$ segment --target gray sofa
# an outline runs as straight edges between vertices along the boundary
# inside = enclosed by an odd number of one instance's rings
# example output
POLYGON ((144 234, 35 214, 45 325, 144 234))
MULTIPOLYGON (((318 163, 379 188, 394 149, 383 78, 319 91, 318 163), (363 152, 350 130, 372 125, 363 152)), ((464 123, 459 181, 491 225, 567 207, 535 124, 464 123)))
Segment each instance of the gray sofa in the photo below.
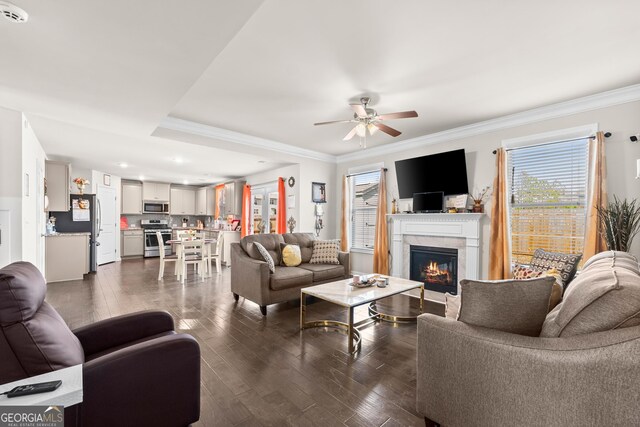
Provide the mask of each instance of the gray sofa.
POLYGON ((239 243, 231 243, 231 289, 236 300, 241 296, 258 304, 263 315, 266 315, 266 306, 275 303, 299 299, 301 288, 351 277, 349 253, 343 252, 338 253, 339 264, 310 264, 314 238, 312 234, 302 233, 289 233, 285 234, 261 234, 245 236, 239 243), (281 243, 299 244, 301 251, 302 264, 296 267, 280 266, 281 257, 280 248, 281 243), (253 242, 259 242, 267 249, 274 260, 275 266, 275 273, 270 272, 267 264, 255 246, 253 242))
POLYGON ((628 253, 608 252, 597 255, 587 262, 582 272, 567 289, 562 303, 547 315, 540 337, 523 336, 471 325, 459 321, 427 314, 418 318, 417 365, 417 411, 424 416, 426 422, 446 426, 595 426, 603 425, 640 426, 640 276, 637 261, 630 260, 628 253))

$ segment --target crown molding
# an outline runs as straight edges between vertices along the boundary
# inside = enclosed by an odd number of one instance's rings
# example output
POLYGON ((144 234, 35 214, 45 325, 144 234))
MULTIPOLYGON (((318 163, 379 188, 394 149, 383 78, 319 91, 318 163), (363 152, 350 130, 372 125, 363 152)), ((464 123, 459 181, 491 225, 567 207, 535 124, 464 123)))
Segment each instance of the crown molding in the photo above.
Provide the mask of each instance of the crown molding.
POLYGON ((252 147, 252 148, 265 149, 285 154, 332 163, 336 163, 337 157, 333 155, 303 148, 263 138, 191 121, 168 116, 160 122, 159 127, 170 130, 197 135, 226 142, 252 147))
POLYGON ((597 94, 545 106, 514 114, 455 128, 394 143, 337 156, 337 162, 341 163, 375 157, 418 148, 427 145, 431 145, 474 136, 500 130, 576 114, 640 100, 640 84, 638 84, 597 94))

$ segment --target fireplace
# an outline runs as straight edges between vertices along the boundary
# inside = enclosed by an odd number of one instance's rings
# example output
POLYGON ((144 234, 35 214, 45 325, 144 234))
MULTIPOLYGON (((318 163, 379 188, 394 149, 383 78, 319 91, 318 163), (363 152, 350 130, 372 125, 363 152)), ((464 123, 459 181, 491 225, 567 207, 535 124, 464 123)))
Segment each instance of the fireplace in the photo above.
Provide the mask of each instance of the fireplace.
POLYGON ((447 292, 457 295, 458 250, 454 248, 448 248, 434 247, 410 245, 410 279, 424 282, 425 289, 442 293, 447 292))

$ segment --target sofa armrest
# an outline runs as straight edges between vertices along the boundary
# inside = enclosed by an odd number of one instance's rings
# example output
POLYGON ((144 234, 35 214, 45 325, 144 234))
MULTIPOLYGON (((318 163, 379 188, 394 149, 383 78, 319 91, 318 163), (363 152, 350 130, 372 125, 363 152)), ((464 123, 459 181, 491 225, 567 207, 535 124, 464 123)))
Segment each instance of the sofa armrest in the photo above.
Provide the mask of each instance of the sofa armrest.
POLYGON ((94 323, 74 330, 73 332, 79 340, 83 348, 86 357, 87 356, 118 346, 158 334, 174 330, 174 324, 173 319, 169 313, 165 311, 143 311, 115 317, 100 321, 94 323))
POLYGON ((432 420, 445 425, 600 425, 640 425, 640 413, 637 409, 637 402, 640 398, 640 366, 637 362, 637 355, 640 350, 640 326, 600 333, 564 338, 549 338, 527 337, 469 325, 453 320, 427 314, 418 318, 417 375, 417 411, 432 420))
POLYGON ((88 426, 145 425, 165 425, 186 426, 198 420, 200 409, 200 349, 195 339, 186 333, 157 338, 127 347, 87 362, 83 367, 83 402, 81 408, 82 425, 88 426))
POLYGON ((266 305, 270 302, 268 298, 270 273, 267 263, 264 261, 254 259, 245 253, 239 243, 231 243, 231 291, 252 301, 260 305, 266 305))
POLYGON ((350 254, 349 252, 345 252, 339 251, 338 254, 338 259, 341 265, 343 265, 345 270, 345 276, 347 277, 351 277, 350 262, 350 254))

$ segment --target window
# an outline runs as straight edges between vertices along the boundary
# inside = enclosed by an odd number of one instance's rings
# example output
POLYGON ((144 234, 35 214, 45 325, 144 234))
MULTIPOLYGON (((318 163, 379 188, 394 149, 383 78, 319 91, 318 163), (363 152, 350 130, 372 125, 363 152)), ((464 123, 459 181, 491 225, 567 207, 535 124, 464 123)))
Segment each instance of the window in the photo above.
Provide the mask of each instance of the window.
POLYGON ((352 248, 358 249, 373 250, 374 243, 380 175, 380 170, 375 171, 355 174, 350 178, 352 199, 351 202, 351 228, 352 248))
POLYGON ((512 149, 507 152, 507 164, 509 175, 510 214, 512 245, 512 258, 514 262, 526 264, 538 247, 548 251, 577 254, 583 251, 586 216, 588 172, 588 138, 577 140, 537 145, 512 149))

